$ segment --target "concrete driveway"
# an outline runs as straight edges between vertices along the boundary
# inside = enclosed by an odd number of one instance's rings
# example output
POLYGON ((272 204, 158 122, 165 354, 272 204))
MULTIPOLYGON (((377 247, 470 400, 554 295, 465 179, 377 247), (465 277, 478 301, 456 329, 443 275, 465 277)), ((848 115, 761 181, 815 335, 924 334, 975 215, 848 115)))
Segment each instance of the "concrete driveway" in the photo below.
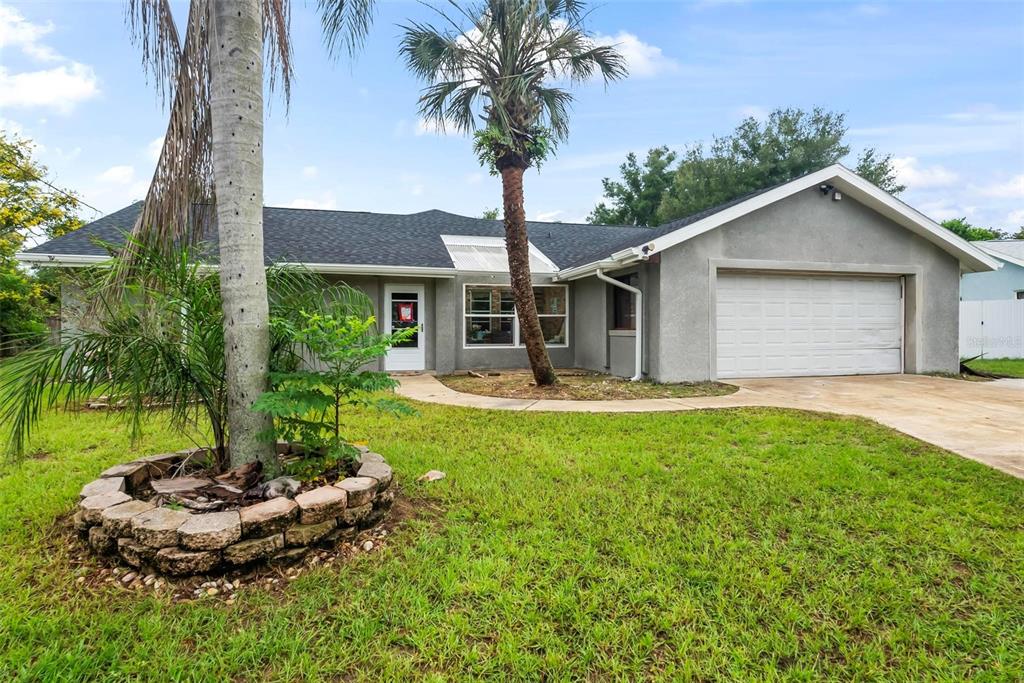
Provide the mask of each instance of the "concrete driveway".
POLYGON ((742 387, 744 398, 754 404, 817 410, 868 417, 905 433, 1024 479, 1024 380, 1000 380, 989 382, 975 382, 915 375, 886 375, 845 377, 738 380, 732 382, 742 387))
POLYGON ((1000 380, 989 382, 975 382, 916 375, 897 375, 729 380, 740 388, 735 394, 713 397, 611 401, 581 401, 493 398, 457 392, 446 387, 429 375, 401 376, 400 394, 413 399, 460 406, 508 410, 586 412, 645 412, 752 406, 793 408, 862 416, 1024 479, 1024 380, 1000 380))

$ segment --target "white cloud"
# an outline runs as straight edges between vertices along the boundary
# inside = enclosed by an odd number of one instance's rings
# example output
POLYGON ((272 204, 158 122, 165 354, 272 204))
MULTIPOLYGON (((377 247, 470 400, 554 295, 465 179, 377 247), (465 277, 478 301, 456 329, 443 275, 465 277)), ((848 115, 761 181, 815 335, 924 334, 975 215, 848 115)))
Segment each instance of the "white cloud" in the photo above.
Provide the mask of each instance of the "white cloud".
POLYGON ((328 210, 333 210, 337 208, 337 201, 334 195, 329 192, 324 192, 318 199, 314 198, 297 198, 284 205, 288 208, 328 210))
POLYGON ((40 42, 42 37, 54 31, 54 25, 50 22, 43 24, 35 24, 27 20, 20 12, 9 6, 0 5, 0 49, 14 47, 19 48, 26 56, 39 61, 53 61, 60 58, 50 47, 40 42))
POLYGON ((972 122, 1003 123, 1008 122, 1018 124, 1024 116, 1024 111, 1003 110, 991 103, 972 105, 963 110, 945 115, 946 119, 962 122, 972 122))
POLYGON ((875 3, 862 3, 857 5, 853 9, 854 13, 864 16, 883 16, 889 14, 889 9, 886 5, 875 3))
POLYGON ((102 173, 96 178, 99 182, 111 184, 124 185, 131 183, 135 180, 135 170, 133 166, 129 165, 115 165, 102 173))
POLYGON ((458 132, 454 124, 447 122, 443 124, 433 119, 429 119, 419 118, 416 123, 415 132, 415 136, 431 135, 442 136, 457 135, 458 132))
POLYGON ((31 60, 38 62, 63 62, 58 66, 44 69, 14 72, 0 65, 0 108, 44 108, 67 114, 80 102, 96 96, 99 92, 98 79, 92 67, 85 64, 67 59, 42 42, 42 38, 54 29, 52 23, 36 24, 29 21, 18 11, 5 5, 0 5, 0 49, 16 47, 31 60))
POLYGON ((954 218, 970 216, 970 212, 967 211, 965 207, 945 199, 934 200, 936 201, 925 202, 917 205, 916 208, 930 218, 938 222, 954 218))
POLYGON ((866 128, 852 128, 849 132, 850 137, 869 141, 869 146, 876 146, 883 149, 898 150, 903 155, 922 158, 942 156, 950 157, 987 152, 1002 152, 1008 149, 1019 149, 1024 142, 1024 128, 1020 125, 1024 112, 1020 111, 1001 110, 990 105, 977 105, 963 110, 935 117, 928 117, 920 120, 883 125, 866 128))
POLYGON ((318 176, 319 170, 317 166, 313 165, 303 167, 302 172, 303 177, 310 179, 316 178, 318 176))
POLYGON ((162 135, 149 142, 146 148, 146 158, 154 162, 158 161, 163 147, 164 140, 164 136, 162 135))
POLYGON ((0 118, 0 131, 3 131, 10 135, 16 136, 20 138, 28 138, 25 128, 18 122, 10 119, 0 118))
POLYGON ((770 113, 767 108, 759 105, 753 105, 749 104, 740 107, 735 111, 740 119, 754 118, 760 121, 767 119, 770 113))
POLYGON ((899 157, 892 160, 896 173, 899 182, 913 189, 920 189, 951 186, 958 182, 959 178, 957 174, 940 165, 926 166, 921 166, 919 160, 915 157, 899 157))
POLYGON ((1006 223, 1011 226, 1020 226, 1024 227, 1024 209, 1012 210, 1006 217, 1006 223))
POLYGON ((560 216, 565 214, 565 210, 552 210, 554 211, 538 212, 535 216, 534 220, 542 222, 554 221, 560 216))
POLYGON ((1024 198, 1024 174, 1019 174, 1004 182, 998 183, 988 186, 978 187, 974 188, 978 193, 984 196, 989 197, 1005 199, 1011 199, 1024 198))
POLYGON ((95 179, 97 186, 88 194, 100 201, 108 201, 114 205, 123 206, 128 203, 143 198, 146 194, 149 184, 148 180, 138 178, 135 167, 131 165, 115 165, 100 173, 95 179))
POLYGON ((627 155, 631 150, 626 149, 561 156, 552 161, 545 170, 547 173, 554 172, 576 171, 598 169, 615 169, 619 165, 624 162, 627 155))
POLYGON ((623 30, 613 36, 605 35, 595 35, 594 40, 598 45, 614 45, 626 60, 630 76, 642 78, 651 77, 676 71, 679 67, 679 63, 664 54, 661 48, 642 41, 634 34, 623 30))
POLYGON ((0 107, 41 107, 53 109, 61 113, 68 114, 80 102, 91 98, 99 93, 98 79, 92 67, 76 62, 46 70, 12 73, 4 67, 0 67, 0 107))

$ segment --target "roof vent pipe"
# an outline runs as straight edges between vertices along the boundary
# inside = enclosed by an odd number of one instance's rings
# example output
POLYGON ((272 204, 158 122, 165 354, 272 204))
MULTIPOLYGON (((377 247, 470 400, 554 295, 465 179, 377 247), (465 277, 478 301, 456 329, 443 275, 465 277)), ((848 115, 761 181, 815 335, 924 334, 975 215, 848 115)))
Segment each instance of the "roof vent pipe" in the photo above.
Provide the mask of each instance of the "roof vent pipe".
POLYGON ((602 269, 598 268, 595 273, 597 278, 618 288, 623 289, 632 293, 636 296, 636 307, 635 366, 635 372, 629 381, 638 381, 642 379, 643 322, 643 306, 642 291, 625 283, 605 275, 602 269))

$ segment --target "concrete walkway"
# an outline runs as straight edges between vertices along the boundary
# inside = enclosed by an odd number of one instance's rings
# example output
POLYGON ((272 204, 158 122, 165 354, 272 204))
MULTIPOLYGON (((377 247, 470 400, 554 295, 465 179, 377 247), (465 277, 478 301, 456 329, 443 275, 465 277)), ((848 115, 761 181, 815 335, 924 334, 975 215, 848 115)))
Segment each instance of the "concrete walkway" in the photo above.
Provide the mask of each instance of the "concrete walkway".
POLYGON ((863 416, 1018 477, 1024 479, 1024 380, 1001 380, 990 382, 975 382, 915 375, 898 375, 730 380, 741 388, 728 396, 685 398, 600 401, 540 400, 487 397, 458 392, 448 388, 430 375, 401 376, 399 394, 412 399, 449 405, 487 409, 564 412, 649 412, 756 406, 790 408, 863 416))

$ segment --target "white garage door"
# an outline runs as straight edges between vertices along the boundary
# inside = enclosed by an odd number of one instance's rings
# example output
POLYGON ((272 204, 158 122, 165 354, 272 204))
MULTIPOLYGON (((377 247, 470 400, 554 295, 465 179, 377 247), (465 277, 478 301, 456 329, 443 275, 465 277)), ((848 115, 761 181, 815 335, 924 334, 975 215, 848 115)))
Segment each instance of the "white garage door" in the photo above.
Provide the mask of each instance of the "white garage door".
POLYGON ((719 273, 717 284, 717 376, 724 378, 901 373, 902 308, 900 279, 891 277, 841 276, 746 273, 719 273))

